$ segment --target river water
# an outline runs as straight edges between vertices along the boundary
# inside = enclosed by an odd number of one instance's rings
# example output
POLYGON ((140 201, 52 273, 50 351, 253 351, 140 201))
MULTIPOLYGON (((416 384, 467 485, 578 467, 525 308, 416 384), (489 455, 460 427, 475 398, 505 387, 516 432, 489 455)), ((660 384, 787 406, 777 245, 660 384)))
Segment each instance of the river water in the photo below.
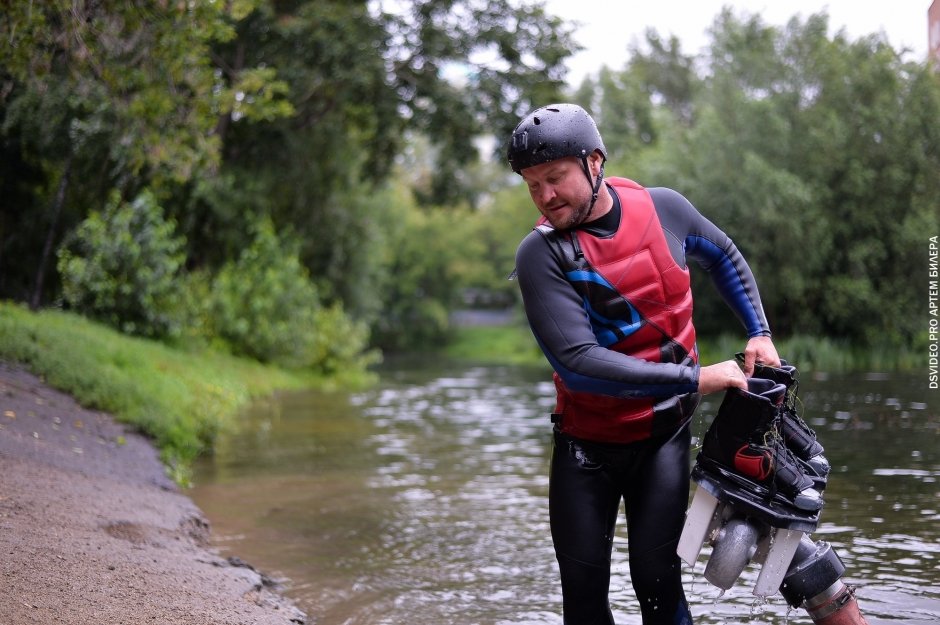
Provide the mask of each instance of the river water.
MULTIPOLYGON (((547 517, 547 482, 553 390, 545 370, 507 367, 450 367, 443 363, 385 366, 380 385, 360 393, 299 392, 257 403, 241 417, 238 428, 221 436, 215 455, 198 465, 191 495, 210 520, 216 545, 223 555, 237 555, 285 583, 288 593, 317 625, 435 625, 560 624, 560 597, 547 517)), ((872 375, 802 377, 800 391, 806 420, 815 428, 833 466, 817 536, 832 543, 847 566, 846 580, 857 587, 861 606, 871 623, 940 623, 940 392, 928 390, 926 376, 872 375)), ((723 597, 703 576, 705 551, 695 567, 685 567, 685 586, 696 623, 811 623, 803 611, 790 611, 779 593, 759 603, 751 593, 758 572, 752 565, 723 597)), ((611 598, 615 618, 620 625, 641 623, 626 564, 627 541, 622 529, 616 538, 611 598)), ((701 406, 692 432, 701 437, 721 398, 718 394, 701 406)))

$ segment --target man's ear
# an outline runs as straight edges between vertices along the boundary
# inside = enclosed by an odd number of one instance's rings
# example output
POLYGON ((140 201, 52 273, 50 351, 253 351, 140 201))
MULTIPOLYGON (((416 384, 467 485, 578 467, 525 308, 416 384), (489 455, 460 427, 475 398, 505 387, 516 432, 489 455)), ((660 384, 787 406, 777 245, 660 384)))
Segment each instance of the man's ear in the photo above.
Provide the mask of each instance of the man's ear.
POLYGON ((601 167, 604 161, 604 157, 599 150, 596 150, 588 157, 590 169, 594 176, 598 175, 601 167))

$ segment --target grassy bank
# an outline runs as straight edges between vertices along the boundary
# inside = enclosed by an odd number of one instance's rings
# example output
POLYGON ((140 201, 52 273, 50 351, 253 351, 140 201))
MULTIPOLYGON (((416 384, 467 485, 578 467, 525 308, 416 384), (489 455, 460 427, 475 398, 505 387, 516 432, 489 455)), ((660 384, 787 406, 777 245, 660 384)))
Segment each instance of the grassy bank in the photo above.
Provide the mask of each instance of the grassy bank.
POLYGON ((52 386, 70 394, 83 405, 108 412, 154 439, 174 480, 186 484, 191 463, 201 453, 209 449, 216 434, 240 409, 254 398, 269 395, 278 390, 320 386, 327 382, 304 372, 290 371, 206 349, 173 348, 162 343, 127 336, 73 314, 50 310, 34 313, 14 304, 0 302, 0 360, 22 364, 52 386))
MULTIPOLYGON (((18 305, 0 302, 0 361, 20 363, 55 387, 71 395, 84 406, 103 410, 153 438, 175 481, 186 483, 191 462, 210 448, 216 435, 248 402, 279 390, 327 386, 358 387, 367 381, 361 378, 324 380, 310 373, 283 369, 203 348, 172 347, 162 343, 127 336, 73 314, 50 310, 33 313, 18 305)), ((907 369, 919 364, 914 351, 860 349, 826 339, 803 338, 778 341, 779 353, 805 371, 886 371, 907 369)), ((446 347, 443 356, 459 362, 548 366, 525 324, 458 328, 454 341, 446 347)), ((727 359, 744 346, 741 338, 699 342, 704 363, 727 359)))
POLYGON ((533 338, 528 326, 516 324, 501 326, 470 326, 458 328, 452 340, 445 349, 445 355, 453 360, 496 364, 541 365, 546 364, 546 360, 533 338))
MULTIPOLYGON (((775 344, 781 356, 797 366, 802 372, 823 371, 832 373, 862 371, 897 371, 910 370, 922 365, 922 358, 916 350, 854 345, 848 342, 824 338, 804 337, 775 339, 775 344)), ((523 325, 459 327, 455 340, 446 350, 446 355, 454 359, 485 363, 538 365, 547 366, 546 360, 537 346, 528 327, 523 325)), ((711 339, 707 338, 698 340, 702 363, 713 363, 732 358, 736 352, 743 350, 746 341, 741 337, 720 337, 711 339)))
MULTIPOLYGON (((802 372, 817 372, 838 373, 910 371, 922 366, 922 356, 914 348, 899 348, 892 346, 859 345, 850 341, 806 336, 795 336, 783 338, 775 338, 774 342, 780 356, 796 366, 802 372)), ((736 352, 742 351, 746 341, 739 337, 722 336, 715 339, 699 340, 700 356, 703 363, 712 363, 728 359, 736 352)))

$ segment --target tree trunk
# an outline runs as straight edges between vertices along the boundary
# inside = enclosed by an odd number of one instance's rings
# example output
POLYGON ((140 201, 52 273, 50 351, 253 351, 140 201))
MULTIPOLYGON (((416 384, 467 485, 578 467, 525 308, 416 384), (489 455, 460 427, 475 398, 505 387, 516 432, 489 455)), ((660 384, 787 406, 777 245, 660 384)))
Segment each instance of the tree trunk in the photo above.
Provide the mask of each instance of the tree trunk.
POLYGON ((51 257, 59 220, 62 210, 69 181, 73 158, 71 153, 66 162, 50 212, 51 216, 50 222, 37 271, 33 290, 30 300, 30 310, 37 310, 41 303, 45 277, 51 257))

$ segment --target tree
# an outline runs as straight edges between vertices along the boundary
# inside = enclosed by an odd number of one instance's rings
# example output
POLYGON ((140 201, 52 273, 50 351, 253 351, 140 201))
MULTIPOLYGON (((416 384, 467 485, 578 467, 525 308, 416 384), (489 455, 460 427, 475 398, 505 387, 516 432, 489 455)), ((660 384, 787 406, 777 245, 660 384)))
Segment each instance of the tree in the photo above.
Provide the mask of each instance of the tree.
MULTIPOLYGON (((481 194, 466 191, 489 174, 477 166, 480 134, 506 135, 522 111, 561 94, 565 58, 574 51, 569 29, 538 5, 518 0, 420 0, 397 4, 394 14, 367 0, 286 0, 71 2, 59 1, 11 4, 0 19, 0 112, 0 270, 0 295, 45 304, 60 300, 62 285, 50 259, 63 240, 88 218, 92 209, 110 202, 126 203, 146 193, 165 210, 185 245, 185 269, 205 291, 216 274, 253 245, 255 224, 269 220, 275 233, 293 232, 299 242, 298 257, 326 311, 338 302, 358 318, 373 322, 396 290, 387 278, 401 238, 384 214, 387 182, 409 136, 427 138, 434 170, 420 199, 435 212, 475 203, 481 194)), ((446 217, 428 217, 415 226, 429 237, 446 234, 446 217)), ((453 295, 428 272, 421 281, 432 280, 438 308, 445 311, 453 295)))
MULTIPOLYGON (((851 41, 842 31, 830 37, 826 13, 791 19, 784 28, 768 26, 756 15, 736 15, 726 8, 710 28, 711 44, 703 57, 694 60, 681 54, 675 41, 666 43, 651 31, 621 71, 603 69, 576 92, 575 98, 594 112, 607 144, 613 173, 623 171, 646 185, 670 185, 689 197, 699 210, 728 232, 743 251, 757 277, 771 324, 777 336, 796 334, 826 336, 868 344, 911 345, 923 334, 915 314, 922 296, 909 274, 923 264, 923 233, 938 231, 937 196, 940 186, 940 80, 929 64, 908 61, 878 34, 851 41)), ((703 335, 740 331, 718 296, 700 277, 693 282, 696 293, 696 323, 703 335)))
MULTIPOLYGON (((926 64, 906 62, 878 34, 850 42, 841 32, 830 39, 826 14, 791 20, 784 30, 764 25, 757 16, 738 19, 726 10, 715 21, 707 66, 709 76, 695 104, 694 122, 682 141, 670 144, 666 161, 673 164, 675 177, 699 209, 734 236, 755 270, 773 327, 780 333, 820 334, 875 343, 910 344, 917 334, 917 286, 908 276, 918 265, 915 230, 936 231, 938 219, 934 199, 940 187, 940 126, 940 82, 926 64)), ((699 325, 707 330, 718 316, 717 303, 704 293, 697 302, 699 325)))
POLYGON ((127 199, 148 186, 161 196, 168 188, 218 166, 220 144, 214 132, 219 111, 240 110, 244 116, 270 117, 291 112, 279 95, 283 90, 270 69, 247 70, 235 90, 219 86, 208 53, 210 43, 233 36, 232 23, 253 6, 252 0, 223 3, 200 0, 185 3, 149 2, 87 2, 11 3, 0 22, 0 36, 6 44, 0 48, 0 114, 2 118, 2 152, 16 167, 5 170, 0 186, 13 192, 5 198, 0 255, 13 295, 20 293, 24 284, 33 283, 30 299, 35 306, 41 303, 50 254, 65 233, 88 214, 88 206, 101 205, 115 187, 127 199), (11 231, 28 235, 18 243, 10 240, 11 231), (19 178, 34 181, 29 188, 19 178))
POLYGON ((478 180, 471 166, 480 157, 476 141, 483 134, 508 135, 518 112, 561 91, 564 74, 563 61, 573 47, 560 21, 545 14, 542 8, 505 0, 483 3, 467 0, 420 0, 406 4, 399 14, 370 9, 368 2, 321 1, 262 3, 238 25, 236 38, 213 47, 213 58, 223 79, 243 65, 275 67, 289 89, 294 115, 272 120, 244 120, 224 114, 218 124, 224 131, 223 161, 219 177, 192 183, 175 214, 190 240, 190 264, 216 266, 246 244, 244 220, 268 214, 280 230, 290 225, 302 241, 301 257, 328 300, 341 299, 355 316, 370 314, 377 298, 368 289, 379 285, 384 268, 363 262, 383 256, 372 249, 387 238, 374 230, 384 222, 372 213, 383 210, 382 184, 391 175, 409 137, 427 139, 433 172, 418 199, 433 207, 458 206, 474 194, 467 188, 478 180), (458 83, 451 76, 454 69, 465 70, 458 83))

